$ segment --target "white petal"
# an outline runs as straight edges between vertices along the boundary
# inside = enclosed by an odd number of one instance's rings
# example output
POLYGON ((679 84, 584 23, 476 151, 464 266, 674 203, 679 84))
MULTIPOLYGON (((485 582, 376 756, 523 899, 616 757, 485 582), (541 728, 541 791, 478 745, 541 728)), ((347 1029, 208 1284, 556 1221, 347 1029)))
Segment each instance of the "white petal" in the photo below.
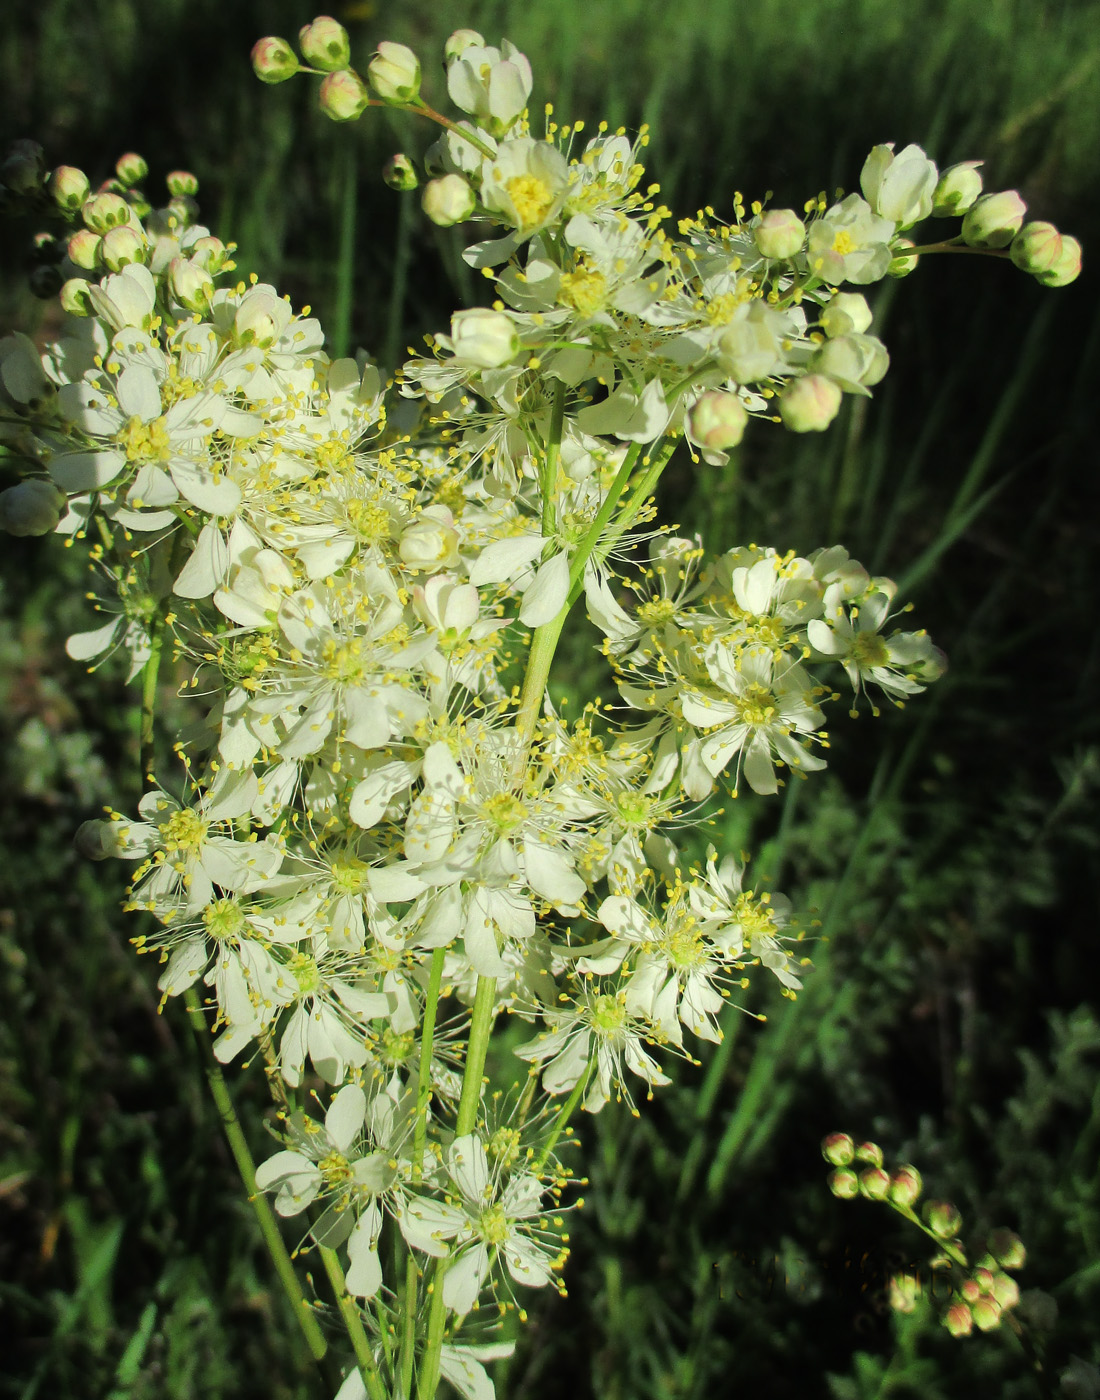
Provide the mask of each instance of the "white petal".
POLYGON ((540 627, 553 620, 561 610, 567 599, 569 591, 569 557, 563 552, 554 556, 539 567, 537 574, 525 593, 519 615, 520 620, 525 626, 540 627))

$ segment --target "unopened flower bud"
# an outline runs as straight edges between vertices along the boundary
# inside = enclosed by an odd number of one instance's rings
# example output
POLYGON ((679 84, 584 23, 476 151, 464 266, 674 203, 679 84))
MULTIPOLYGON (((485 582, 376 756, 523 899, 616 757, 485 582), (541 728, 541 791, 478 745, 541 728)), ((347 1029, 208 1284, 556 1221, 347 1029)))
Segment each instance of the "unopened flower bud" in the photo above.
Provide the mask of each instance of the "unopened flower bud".
POLYGON ((123 226, 130 222, 131 212, 129 204, 119 195, 112 193, 99 193, 84 203, 82 210, 82 216, 87 228, 100 235, 107 233, 110 229, 123 226))
POLYGON ((997 1228, 991 1232, 987 1244, 988 1249, 998 1264, 1005 1269, 1017 1270, 1023 1267, 1026 1261, 1026 1249, 1022 1240, 1013 1231, 1003 1228, 997 1228))
POLYGON ((973 1271, 972 1277, 983 1294, 992 1293, 994 1282, 994 1274, 989 1268, 982 1266, 978 1266, 973 1271))
POLYGON ((192 264, 214 275, 223 269, 229 257, 229 250, 219 238, 209 235, 197 240, 189 249, 189 257, 192 264))
POLYGON ((915 270, 919 261, 919 256, 907 256, 903 250, 915 247, 913 240, 904 238, 896 238, 891 245, 894 255, 887 269, 887 275, 896 279, 906 276, 915 270))
POLYGON ((812 364, 814 370, 834 380, 847 392, 862 392, 881 381, 889 367, 889 356, 883 343, 873 336, 852 334, 827 340, 814 354, 812 364))
POLYGON ((1008 246, 1022 225, 1027 206, 1016 190, 981 195, 966 213, 962 222, 961 235, 966 244, 973 247, 1000 249, 1008 246))
POLYGON ((443 227, 450 227, 470 217, 476 206, 476 198, 470 185, 459 175, 451 173, 430 181, 425 187, 422 197, 422 208, 431 221, 443 227))
POLYGON ((877 1143, 866 1141, 856 1146, 855 1155, 856 1160, 869 1163, 874 1166, 881 1167, 885 1158, 882 1149, 877 1143))
POLYGON ((948 1308, 944 1317, 944 1323, 950 1334, 955 1337, 969 1336, 973 1328, 973 1319, 970 1308, 964 1303, 958 1302, 953 1304, 948 1308))
POLYGON ((768 210, 761 216, 759 224, 752 231, 755 244, 762 256, 769 259, 783 260, 792 258, 803 246, 806 234, 805 224, 792 209, 768 210))
POLYGON ((280 324, 278 300, 273 294, 254 292, 243 299, 234 317, 234 337, 238 345, 253 345, 263 349, 270 347, 278 337, 280 324))
POLYGON ((405 105, 418 95, 421 75, 419 62, 413 51, 401 44, 382 41, 368 67, 368 79, 372 88, 385 102, 395 105, 405 105))
POLYGON ((94 310, 89 294, 87 281, 80 278, 72 278, 65 282, 59 291, 59 299, 63 310, 72 316, 84 317, 92 315, 94 310))
POLYGON ((333 121, 350 121, 358 118, 368 105, 370 98, 369 90, 357 73, 350 69, 329 73, 321 83, 319 95, 319 104, 322 111, 333 121))
POLYGON ((1001 1322, 1002 1309, 992 1295, 982 1297, 972 1304, 970 1308, 974 1323, 981 1331, 988 1331, 993 1330, 1000 1326, 1001 1322))
POLYGON ((779 399, 779 412, 785 426, 796 432, 823 431, 837 415, 842 401, 842 392, 840 386, 823 374, 809 374, 795 380, 785 388, 779 399))
POLYGON ((80 209, 90 196, 90 183, 86 174, 80 169, 70 166, 59 166, 54 171, 49 182, 49 191, 56 204, 62 209, 72 211, 80 209))
POLYGON ((853 1160, 855 1152, 855 1144, 849 1134, 837 1132, 828 1135, 822 1140, 821 1149, 825 1160, 836 1166, 846 1166, 853 1160))
POLYGON ((513 359, 518 352, 520 343, 513 320, 504 313, 481 308, 472 308, 454 313, 451 323, 451 340, 456 357, 486 369, 500 367, 513 359))
POLYGON ((203 314, 209 309, 214 291, 214 280, 205 269, 185 257, 174 257, 169 264, 169 286, 176 301, 189 310, 203 314))
POLYGON ((128 188, 138 184, 147 177, 149 172, 147 163, 140 154, 132 152, 126 152, 116 162, 115 170, 120 182, 128 188))
POLYGON ((199 207, 196 201, 189 196, 179 195, 169 200, 166 211, 175 221, 179 229, 189 228, 198 221, 199 207))
POLYGON ((1067 285, 1080 275, 1082 258, 1081 246, 1078 240, 1068 235, 1061 235, 1061 253, 1054 265, 1045 271, 1037 274, 1037 279, 1043 286, 1054 287, 1067 285))
POLYGON ((859 1180, 856 1173, 847 1168, 839 1168, 831 1173, 827 1179, 830 1191, 840 1199, 851 1199, 859 1194, 859 1180))
POLYGON ((889 1192, 890 1200, 896 1204, 911 1207, 919 1197, 922 1189, 922 1177, 915 1167, 905 1164, 892 1172, 889 1192))
POLYGON ((41 187, 45 174, 44 150, 39 143, 31 140, 19 140, 12 143, 7 156, 0 166, 0 182, 16 194, 24 195, 33 193, 41 187))
POLYGON ((99 235, 86 228, 79 230, 70 237, 67 247, 68 257, 74 265, 88 271, 95 271, 100 265, 100 248, 102 240, 99 235))
POLYGON ((890 1188, 890 1176, 880 1167, 868 1167, 859 1174, 859 1185, 860 1193, 870 1200, 885 1200, 890 1188))
POLYGON ((145 262, 147 242, 142 232, 129 224, 109 230, 102 238, 99 251, 104 267, 113 272, 117 272, 129 264, 145 262))
POLYGON ((978 171, 981 161, 967 161, 952 166, 942 172, 933 194, 933 216, 948 217, 962 215, 972 206, 982 191, 982 179, 978 171))
POLYGON ((982 1297, 983 1291, 979 1282, 973 1278, 967 1278, 961 1284, 958 1291, 962 1298, 971 1305, 982 1297))
POLYGON ((914 1311, 921 1292, 920 1280, 912 1275, 902 1274, 891 1276, 889 1283, 889 1305, 893 1311, 909 1314, 914 1311))
POLYGON ((169 173, 166 178, 166 183, 169 194, 173 197, 185 197, 192 198, 198 193, 199 185, 197 177, 192 172, 181 170, 176 170, 169 173))
POLYGON ((722 452, 741 443, 748 421, 747 411, 737 394, 715 390, 704 393, 691 408, 688 418, 691 439, 700 446, 722 452))
POLYGON ((444 46, 444 57, 448 66, 459 58, 470 47, 485 47, 485 40, 481 34, 471 28, 461 28, 451 33, 444 46))
POLYGON ((298 59, 288 42, 281 37, 271 36, 259 39, 251 50, 251 62, 254 73, 262 81, 269 84, 281 83, 294 76, 300 68, 298 59))
POLYGON ((962 1222, 961 1214, 951 1202, 931 1201, 926 1204, 924 1212, 929 1226, 935 1235, 942 1239, 950 1239, 959 1233, 962 1222))
POLYGON ((327 72, 339 71, 350 66, 350 40, 347 32, 338 21, 328 16, 319 16, 299 30, 299 46, 306 62, 316 69, 327 72))
POLYGON ((1002 1309, 1007 1311, 1014 1308, 1018 1304, 1020 1296, 1019 1288, 1015 1280, 1005 1273, 997 1273, 994 1279, 992 1294, 1002 1309))
POLYGON ((831 338, 852 333, 862 334, 868 330, 873 318, 871 309, 865 297, 860 293, 840 292, 831 298, 821 312, 820 325, 825 334, 831 338))
POLYGON ((384 182, 392 189, 404 192, 416 189, 420 181, 413 163, 407 155, 399 153, 392 156, 386 163, 382 172, 384 182))
POLYGON ((32 477, 0 492, 0 529, 14 536, 41 536, 54 531, 66 506, 66 498, 50 481, 32 477))

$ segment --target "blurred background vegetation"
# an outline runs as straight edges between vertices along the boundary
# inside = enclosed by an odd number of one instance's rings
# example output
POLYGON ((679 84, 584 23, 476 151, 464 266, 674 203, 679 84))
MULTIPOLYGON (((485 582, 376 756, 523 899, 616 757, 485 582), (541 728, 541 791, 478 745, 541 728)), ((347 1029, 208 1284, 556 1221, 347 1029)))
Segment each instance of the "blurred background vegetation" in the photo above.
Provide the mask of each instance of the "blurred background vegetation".
MULTIPOLYGON (((852 188, 872 143, 921 141, 939 163, 984 157, 987 188, 1019 187, 1035 212, 1083 239, 1086 274, 1070 289, 1046 292, 1006 264, 940 257, 878 292, 876 314, 894 364, 872 403, 854 402, 825 438, 804 443, 760 427, 721 474, 677 459, 664 485, 665 512, 716 550, 750 540, 803 550, 835 542, 895 579, 952 662, 946 679, 902 712, 835 722, 829 772, 772 802, 740 801, 688 840, 756 851, 755 870, 823 922, 812 977, 794 1007, 759 991, 767 1026, 733 1016, 725 1043, 633 1119, 612 1109, 584 1125, 587 1207, 574 1218, 568 1299, 531 1297, 531 1322, 503 1381, 524 1399, 693 1400, 729 1392, 784 1397, 1054 1396, 1071 1357, 1100 1363, 1100 1022, 1097 1005, 1097 455, 1100 19, 1098 0, 847 0, 680 0, 539 0, 378 0, 339 6, 361 72, 380 38, 416 46, 429 95, 444 92, 435 59, 449 30, 465 24, 522 46, 559 118, 653 126, 648 169, 679 214, 707 203, 729 216, 734 191, 795 206, 820 189, 852 188), (927 1306, 897 1318, 884 1303, 889 1270, 926 1253, 886 1210, 829 1196, 817 1142, 838 1127, 877 1140, 963 1209, 968 1231, 1007 1224, 1027 1241, 1025 1331, 952 1342, 927 1306)), ((124 871, 79 863, 69 844, 76 825, 106 802, 133 803, 137 785, 135 699, 109 667, 90 677, 65 659, 64 637, 88 624, 80 560, 54 540, 6 540, 0 563, 0 978, 0 1328, 9 1338, 0 1393, 13 1396, 313 1400, 335 1390, 301 1356, 203 1088, 200 1053, 176 1007, 158 1016, 153 970, 133 958, 118 905, 124 871)), ((205 222, 240 245, 239 263, 314 307, 337 350, 360 345, 392 365, 404 347, 480 294, 457 257, 460 244, 382 184, 379 168, 393 150, 422 151, 432 133, 383 111, 341 129, 319 117, 310 80, 265 89, 250 76, 248 49, 264 33, 292 35, 312 14, 287 0, 10 0, 0 41, 1 137, 40 139, 51 163, 79 164, 98 180, 128 148, 149 159, 151 193, 170 168, 195 170, 205 222)), ((24 292, 25 227, 2 226, 1 325, 49 332, 50 310, 24 292)), ((580 697, 599 680, 581 623, 562 692, 580 697)), ((241 1110, 262 1145, 266 1090, 256 1071, 234 1081, 241 1110)))

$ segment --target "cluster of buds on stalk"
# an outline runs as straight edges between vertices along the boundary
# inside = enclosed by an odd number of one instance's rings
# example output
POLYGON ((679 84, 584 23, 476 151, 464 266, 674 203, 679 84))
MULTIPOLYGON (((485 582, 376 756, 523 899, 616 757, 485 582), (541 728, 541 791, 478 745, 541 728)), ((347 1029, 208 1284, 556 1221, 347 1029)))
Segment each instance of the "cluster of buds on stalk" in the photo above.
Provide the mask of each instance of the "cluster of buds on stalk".
POLYGON ((822 1140, 822 1155, 834 1168, 827 1181, 834 1196, 847 1200, 859 1197, 884 1203, 921 1230, 938 1245, 938 1253, 930 1260, 931 1288, 914 1273, 898 1273, 889 1280, 889 1303, 896 1312, 913 1312, 922 1296, 930 1296, 946 1328, 954 1338, 998 1328, 1020 1300, 1019 1287, 1009 1274, 1024 1267, 1027 1252, 1020 1238, 1005 1227, 992 1230, 972 1262, 959 1240, 963 1222, 959 1210, 948 1201, 926 1200, 919 1215, 916 1208, 924 1189, 918 1169, 906 1163, 886 1172, 882 1147, 869 1141, 857 1144, 847 1133, 834 1132, 822 1140))

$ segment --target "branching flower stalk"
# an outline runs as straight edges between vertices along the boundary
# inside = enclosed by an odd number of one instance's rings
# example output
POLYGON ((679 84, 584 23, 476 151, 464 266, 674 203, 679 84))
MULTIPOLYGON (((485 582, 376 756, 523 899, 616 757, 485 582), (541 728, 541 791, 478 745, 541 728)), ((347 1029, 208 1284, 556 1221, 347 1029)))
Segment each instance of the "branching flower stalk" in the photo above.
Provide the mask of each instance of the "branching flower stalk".
MULTIPOLYGON (((212 1031, 216 1066, 262 1054, 276 1103, 278 1148, 254 1172, 240 1125, 223 1113, 247 1191, 291 1219, 320 1256, 355 1360, 340 1396, 431 1400, 442 1376, 469 1400, 492 1397, 487 1363, 507 1352, 498 1320, 531 1288, 561 1287, 574 1175, 572 1117, 665 1085, 664 1059, 722 1039, 720 1015, 762 967, 795 997, 809 958, 788 900, 749 886, 734 854, 680 852, 681 819, 720 790, 768 795, 824 766, 825 713, 842 675, 856 704, 903 703, 940 675, 944 660, 925 633, 894 625, 896 587, 831 545, 808 554, 733 542, 717 554, 655 522, 654 488, 681 444, 699 471, 721 471, 747 431, 825 431, 847 395, 867 396, 889 368, 862 287, 911 272, 925 252, 992 251, 1052 286, 1076 276, 1081 249, 1049 224, 1027 222, 1015 192, 984 194, 973 162, 940 172, 919 147, 876 146, 862 168, 860 193, 779 210, 733 198, 729 221, 708 208, 677 222, 643 181, 644 135, 530 122, 531 65, 514 47, 461 29, 445 45, 449 117, 420 96, 420 60, 405 46, 382 43, 361 79, 341 25, 320 16, 298 38, 260 40, 252 62, 265 82, 320 73, 322 110, 345 122, 381 103, 436 122, 444 133, 425 157, 424 214, 439 225, 476 224, 484 236, 463 255, 492 284, 491 305, 465 309, 389 382, 367 356, 331 359, 319 323, 259 280, 232 283, 233 252, 199 222, 196 177, 174 171, 163 208, 144 198, 145 161, 127 153, 99 191, 73 166, 47 171, 29 146, 13 155, 26 205, 58 222, 66 326, 44 353, 22 334, 0 342, 0 430, 26 475, 0 494, 0 522, 8 531, 88 540, 101 618, 67 645, 86 664, 121 650, 142 682, 141 765, 148 787, 134 815, 112 812, 77 833, 84 853, 136 862, 127 906, 143 916, 134 946, 160 959, 159 989, 212 1031), (547 692, 559 638, 582 596, 623 705, 559 715, 547 692), (167 668, 194 705, 169 770, 154 767, 155 702, 167 668), (505 1015, 529 1027, 505 1082, 486 1084, 487 1051, 505 1015), (916 246, 906 234, 931 218, 962 218, 960 234, 916 246)), ((260 1221, 314 1356, 324 1345, 279 1238, 260 1221)), ((414 160, 399 154, 386 167, 387 182, 407 191, 422 182, 414 160)), ((221 1112, 229 1097, 219 1068, 210 1081, 221 1112)))

